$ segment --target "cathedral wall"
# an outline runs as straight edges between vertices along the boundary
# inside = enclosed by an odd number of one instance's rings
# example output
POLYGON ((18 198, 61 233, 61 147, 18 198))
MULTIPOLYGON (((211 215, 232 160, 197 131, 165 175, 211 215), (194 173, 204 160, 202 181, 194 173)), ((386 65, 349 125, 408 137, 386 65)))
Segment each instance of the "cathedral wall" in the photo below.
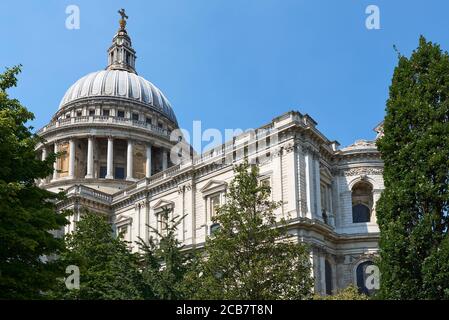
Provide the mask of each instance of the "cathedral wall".
POLYGON ((379 232, 375 211, 375 204, 380 195, 380 192, 383 188, 383 179, 381 174, 358 174, 356 175, 341 175, 335 177, 338 184, 338 206, 339 210, 338 214, 339 216, 337 220, 339 223, 337 227, 339 233, 356 233, 379 232), (373 186, 373 199, 374 203, 370 222, 364 223, 353 223, 352 208, 352 188, 358 181, 365 181, 373 186))
MULTIPOLYGON (((326 149, 321 148, 317 140, 310 139, 297 135, 296 129, 281 135, 281 141, 269 146, 269 156, 259 162, 260 182, 269 184, 272 190, 271 199, 284 203, 274 212, 280 217, 291 218, 291 233, 296 234, 299 241, 304 241, 312 246, 311 256, 317 293, 325 293, 329 284, 327 276, 331 276, 332 289, 341 288, 354 283, 354 269, 363 258, 377 252, 377 238, 378 228, 375 217, 375 204, 383 187, 382 175, 378 160, 371 160, 365 163, 363 158, 358 164, 339 161, 337 169, 333 164, 326 149), (372 186, 374 208, 371 221, 367 223, 353 223, 352 210, 353 205, 352 188, 358 181, 365 181, 372 186), (329 216, 323 214, 323 208, 329 216)), ((160 213, 162 208, 169 207, 173 209, 171 218, 185 216, 178 228, 178 239, 186 246, 202 245, 214 226, 211 218, 216 204, 224 205, 227 191, 234 176, 233 166, 221 166, 215 167, 205 162, 198 162, 192 167, 188 164, 167 172, 154 178, 140 180, 136 183, 130 181, 127 189, 121 193, 114 194, 111 221, 116 228, 125 235, 125 240, 130 242, 133 250, 137 250, 136 242, 139 237, 147 241, 150 236, 157 236, 154 232, 147 228, 146 224, 161 231, 160 213)), ((133 171, 136 178, 142 177, 145 169, 146 147, 136 142, 133 148, 133 171)), ((126 141, 116 139, 114 143, 114 164, 125 167, 127 152, 126 141)), ((95 158, 98 171, 102 162, 106 161, 106 139, 96 139, 95 158)), ((85 159, 86 140, 80 139, 76 149, 76 159, 85 159)), ((157 162, 157 147, 153 147, 153 169, 157 162)), ((98 189, 91 181, 85 181, 83 185, 98 189)), ((79 171, 76 175, 85 175, 79 171)), ((102 191, 107 191, 105 184, 102 191)))

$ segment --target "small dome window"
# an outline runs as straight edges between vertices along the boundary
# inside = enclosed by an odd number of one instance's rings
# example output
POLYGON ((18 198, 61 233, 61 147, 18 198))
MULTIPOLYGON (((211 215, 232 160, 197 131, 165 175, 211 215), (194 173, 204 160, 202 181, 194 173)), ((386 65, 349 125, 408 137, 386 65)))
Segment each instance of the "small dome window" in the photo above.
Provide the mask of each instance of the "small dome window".
POLYGON ((352 189, 352 213, 353 223, 365 223, 371 221, 371 215, 373 204, 373 190, 372 185, 366 182, 362 181, 356 184, 352 189))

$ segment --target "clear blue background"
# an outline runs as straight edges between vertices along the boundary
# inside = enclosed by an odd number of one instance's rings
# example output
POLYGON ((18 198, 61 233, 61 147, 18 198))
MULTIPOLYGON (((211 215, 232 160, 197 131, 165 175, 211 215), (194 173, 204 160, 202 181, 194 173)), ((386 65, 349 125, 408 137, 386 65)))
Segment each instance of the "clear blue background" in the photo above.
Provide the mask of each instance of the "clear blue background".
POLYGON ((130 18, 127 27, 138 55, 137 71, 160 88, 171 101, 181 127, 191 130, 193 120, 202 120, 202 128, 252 128, 266 124, 274 117, 292 109, 309 114, 318 122, 318 128, 332 140, 336 139, 343 145, 351 144, 355 139, 372 139, 375 135, 372 129, 382 120, 392 74, 397 61, 394 43, 403 54, 409 55, 417 45, 420 33, 448 50, 449 46, 449 2, 445 0, 415 1, 307 0, 208 0, 74 1, 48 0, 42 1, 1 1, 0 26, 2 35, 0 55, 1 68, 21 63, 23 68, 18 87, 10 92, 35 113, 36 119, 32 124, 37 128, 46 124, 56 110, 64 93, 71 84, 87 73, 106 67, 106 51, 118 27, 118 9, 124 7, 130 18), (81 27, 78 31, 65 29, 66 5, 77 4, 81 12, 81 27), (380 7, 381 30, 369 30, 365 28, 365 9, 370 3, 380 7))

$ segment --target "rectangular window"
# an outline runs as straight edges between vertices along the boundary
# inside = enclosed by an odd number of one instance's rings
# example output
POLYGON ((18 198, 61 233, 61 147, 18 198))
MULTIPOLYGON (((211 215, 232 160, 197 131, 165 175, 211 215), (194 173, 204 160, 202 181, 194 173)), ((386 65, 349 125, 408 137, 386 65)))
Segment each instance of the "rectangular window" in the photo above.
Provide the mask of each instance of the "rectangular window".
POLYGON ((89 109, 89 116, 94 116, 95 114, 95 109, 89 109))
POLYGON ((266 176, 260 179, 260 185, 265 187, 269 187, 270 189, 269 194, 271 195, 272 190, 271 187, 271 178, 266 176))
POLYGON ((139 120, 139 116, 138 113, 133 113, 132 116, 132 120, 134 121, 138 121, 139 120))
POLYGON ((107 167, 105 166, 100 166, 100 169, 99 178, 105 178, 107 173, 107 167))
POLYGON ((117 117, 122 118, 126 117, 125 116, 125 111, 123 110, 118 110, 117 113, 117 117))
POLYGON ((169 219, 168 214, 170 213, 162 211, 159 215, 158 217, 159 219, 159 232, 163 235, 167 234, 168 223, 169 219))
POLYGON ((210 197, 210 216, 211 218, 214 217, 217 211, 217 209, 220 205, 220 196, 221 195, 217 194, 210 197))
POLYGON ((150 117, 146 117, 146 122, 145 120, 146 124, 147 124, 151 125, 152 123, 152 119, 150 117))
POLYGON ((124 179, 125 177, 125 171, 123 167, 115 167, 115 176, 114 174, 115 179, 124 179))
POLYGON ((82 115, 82 111, 77 111, 76 114, 77 117, 81 117, 82 115))
POLYGON ((122 226, 118 228, 118 236, 122 237, 123 239, 127 239, 127 236, 128 226, 122 226))
POLYGON ((109 116, 110 114, 110 110, 108 109, 104 109, 103 112, 103 116, 109 116))

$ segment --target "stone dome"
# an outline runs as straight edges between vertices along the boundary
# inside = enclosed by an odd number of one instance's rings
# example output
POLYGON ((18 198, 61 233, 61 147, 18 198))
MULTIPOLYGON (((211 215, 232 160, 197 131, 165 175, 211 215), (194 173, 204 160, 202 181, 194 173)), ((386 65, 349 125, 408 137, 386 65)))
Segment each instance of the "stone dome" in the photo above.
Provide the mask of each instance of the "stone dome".
POLYGON ((168 100, 158 88, 150 82, 142 77, 132 72, 125 70, 104 70, 91 73, 83 77, 77 81, 67 90, 60 103, 59 110, 75 101, 92 99, 98 97, 124 99, 143 104, 159 112, 165 116, 170 120, 177 124, 176 117, 168 100))

